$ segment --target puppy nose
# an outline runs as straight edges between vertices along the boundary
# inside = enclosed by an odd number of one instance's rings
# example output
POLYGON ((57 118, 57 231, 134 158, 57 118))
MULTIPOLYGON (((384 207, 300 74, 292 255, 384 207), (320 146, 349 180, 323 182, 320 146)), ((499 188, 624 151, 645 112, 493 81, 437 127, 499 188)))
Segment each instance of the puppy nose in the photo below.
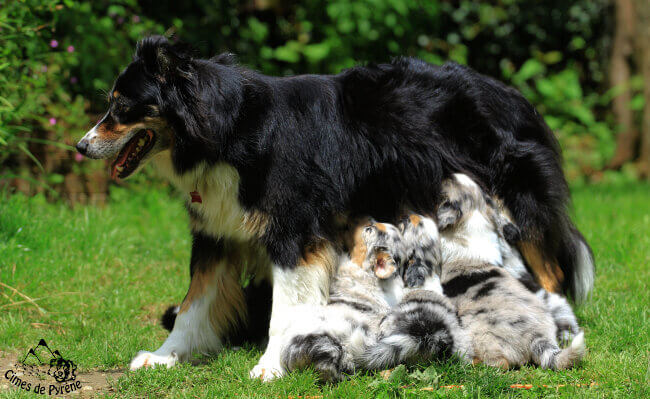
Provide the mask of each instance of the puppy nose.
POLYGON ((83 155, 86 155, 88 147, 88 141, 85 139, 83 139, 79 141, 76 146, 77 151, 83 155))

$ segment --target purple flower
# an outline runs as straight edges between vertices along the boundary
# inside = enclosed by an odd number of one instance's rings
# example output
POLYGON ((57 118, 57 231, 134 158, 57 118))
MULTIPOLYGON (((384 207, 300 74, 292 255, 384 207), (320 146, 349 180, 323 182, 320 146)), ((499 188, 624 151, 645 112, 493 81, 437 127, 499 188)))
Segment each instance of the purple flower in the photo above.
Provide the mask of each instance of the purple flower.
POLYGON ((51 48, 55 48, 58 47, 59 44, 58 41, 53 39, 53 40, 50 41, 50 46, 51 48))
POLYGON ((45 73, 46 71, 47 73, 48 67, 45 65, 44 65, 41 67, 41 71, 45 73))
POLYGON ((123 24, 124 22, 124 18, 121 16, 117 18, 118 25, 119 24, 123 24))
POLYGON ((74 52, 75 50, 74 46, 70 45, 67 48, 67 52, 70 53, 74 52))
POLYGON ((83 161, 84 158, 83 155, 77 152, 76 154, 75 152, 75 160, 76 162, 80 162, 83 161))
POLYGON ((76 76, 72 76, 70 79, 70 83, 72 84, 76 84, 78 82, 78 78, 76 76))
POLYGON ((137 23, 141 22, 140 21, 140 17, 138 15, 134 15, 132 18, 132 22, 137 23))
POLYGON ((56 125, 57 121, 56 118, 50 118, 49 121, 50 125, 56 125))

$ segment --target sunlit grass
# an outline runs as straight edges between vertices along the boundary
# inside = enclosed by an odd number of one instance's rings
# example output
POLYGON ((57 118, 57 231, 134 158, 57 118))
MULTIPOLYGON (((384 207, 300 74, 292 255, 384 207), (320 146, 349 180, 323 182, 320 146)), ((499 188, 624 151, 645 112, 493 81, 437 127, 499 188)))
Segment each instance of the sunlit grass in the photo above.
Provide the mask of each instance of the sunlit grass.
MULTIPOLYGON (((102 209, 82 207, 71 209, 63 205, 46 203, 41 197, 2 196, 0 202, 0 281, 36 302, 31 302, 8 288, 0 288, 0 351, 19 355, 44 337, 85 370, 124 369, 134 354, 141 349, 155 350, 167 335, 156 321, 167 305, 180 302, 188 285, 189 239, 187 221, 181 202, 163 190, 117 190, 113 192, 111 204, 102 209)), ((462 366, 453 363, 435 364, 436 379, 418 379, 411 369, 385 383, 378 374, 361 375, 339 384, 319 386, 313 372, 294 373, 281 380, 267 384, 249 380, 248 373, 261 354, 258 348, 246 348, 236 352, 228 350, 198 366, 185 365, 172 369, 145 370, 127 374, 114 384, 114 392, 103 393, 116 396, 245 397, 285 397, 293 396, 360 397, 431 396, 471 397, 513 396, 536 397, 550 395, 565 396, 648 397, 650 344, 648 327, 650 243, 650 185, 583 187, 574 191, 575 220, 593 247, 597 261, 596 289, 591 300, 576 312, 585 331, 589 353, 579 369, 561 372, 546 371, 528 367, 506 372, 485 367, 462 366), (514 384, 533 385, 530 389, 510 387, 514 384)), ((34 393, 0 391, 0 395, 30 396, 34 393)))

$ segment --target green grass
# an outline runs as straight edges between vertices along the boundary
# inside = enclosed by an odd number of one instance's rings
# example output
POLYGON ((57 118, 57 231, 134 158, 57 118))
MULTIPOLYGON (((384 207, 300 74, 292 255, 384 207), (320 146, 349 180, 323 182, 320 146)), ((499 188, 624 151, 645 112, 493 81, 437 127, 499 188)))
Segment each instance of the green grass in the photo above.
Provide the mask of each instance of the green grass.
MULTIPOLYGON (((63 205, 46 203, 41 197, 0 196, 0 281, 37 301, 45 313, 29 302, 13 304, 24 299, 8 289, 0 287, 0 350, 17 356, 43 338, 79 364, 81 371, 124 369, 137 351, 157 349, 167 335, 156 321, 167 305, 181 300, 188 285, 189 237, 186 217, 180 201, 161 190, 134 190, 116 189, 111 204, 102 209, 87 207, 69 208, 63 205)), ((173 369, 144 370, 127 374, 113 383, 114 391, 103 394, 120 396, 227 397, 295 397, 309 395, 331 397, 377 397, 414 396, 488 397, 497 396, 520 397, 558 396, 649 397, 650 391, 648 308, 650 304, 648 289, 650 252, 650 185, 584 187, 574 190, 575 220, 593 247, 597 262, 597 278, 593 298, 576 312, 585 330, 589 352, 580 368, 562 372, 546 371, 530 367, 506 372, 481 366, 462 366, 452 363, 435 365, 422 376, 416 368, 396 373, 388 383, 375 374, 358 376, 337 385, 319 386, 312 371, 292 374, 278 381, 267 384, 249 380, 248 373, 260 355, 259 349, 249 348, 235 352, 228 350, 198 366, 182 365, 173 369), (533 384, 530 390, 509 388, 513 384, 533 384), (445 385, 464 385, 456 389, 439 388, 445 385), (574 386, 593 382, 599 385, 590 387, 574 386), (432 385, 433 392, 419 389, 432 385)), ((32 397, 33 393, 0 391, 0 395, 32 397)))

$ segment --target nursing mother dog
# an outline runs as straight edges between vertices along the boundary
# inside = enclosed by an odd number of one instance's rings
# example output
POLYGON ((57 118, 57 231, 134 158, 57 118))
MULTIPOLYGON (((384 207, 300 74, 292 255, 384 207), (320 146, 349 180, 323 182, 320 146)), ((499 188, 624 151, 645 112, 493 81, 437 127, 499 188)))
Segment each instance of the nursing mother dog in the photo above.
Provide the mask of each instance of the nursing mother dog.
POLYGON ((267 380, 281 375, 278 332, 291 316, 295 304, 326 304, 331 275, 343 250, 341 226, 356 216, 369 216, 381 220, 394 220, 403 210, 430 215, 439 203, 441 181, 459 172, 471 176, 487 193, 503 200, 522 232, 517 245, 539 282, 550 291, 563 291, 580 301, 592 290, 594 268, 590 248, 567 215, 569 195, 557 142, 538 112, 515 90, 453 62, 437 67, 414 58, 398 58, 388 63, 355 67, 334 75, 267 76, 237 64, 229 53, 209 59, 194 58, 187 48, 156 35, 139 41, 132 62, 119 74, 109 96, 107 114, 77 144, 78 151, 92 159, 113 158, 112 175, 123 180, 151 161, 185 196, 193 237, 190 267, 191 282, 184 300, 166 319, 173 328, 167 340, 154 352, 139 352, 130 364, 132 369, 157 365, 170 366, 190 358, 193 352, 217 352, 234 337, 263 338, 270 308, 267 350, 249 375, 267 380), (251 282, 244 290, 239 282, 242 275, 250 276, 251 282))

